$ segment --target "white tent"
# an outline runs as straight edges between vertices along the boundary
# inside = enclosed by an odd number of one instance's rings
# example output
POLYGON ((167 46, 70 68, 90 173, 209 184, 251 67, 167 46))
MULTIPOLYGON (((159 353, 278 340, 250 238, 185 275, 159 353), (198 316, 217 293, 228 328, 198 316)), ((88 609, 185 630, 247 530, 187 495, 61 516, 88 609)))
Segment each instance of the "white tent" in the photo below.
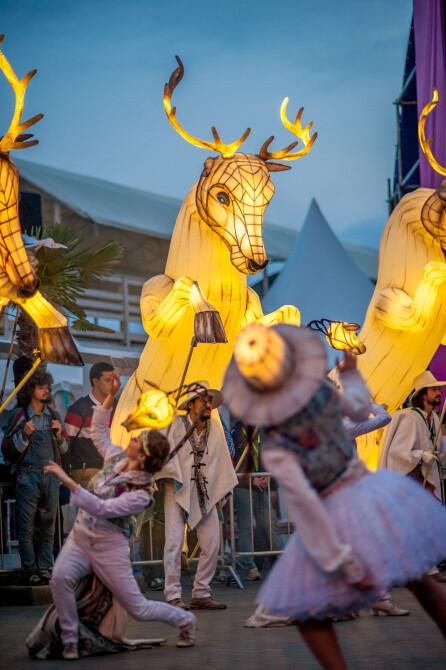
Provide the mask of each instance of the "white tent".
POLYGON ((337 321, 356 322, 362 326, 374 288, 373 284, 357 266, 329 226, 314 198, 311 203, 301 231, 291 252, 282 270, 262 301, 263 313, 268 313, 285 304, 295 305, 301 312, 302 325, 307 325, 310 321, 324 318, 337 321))

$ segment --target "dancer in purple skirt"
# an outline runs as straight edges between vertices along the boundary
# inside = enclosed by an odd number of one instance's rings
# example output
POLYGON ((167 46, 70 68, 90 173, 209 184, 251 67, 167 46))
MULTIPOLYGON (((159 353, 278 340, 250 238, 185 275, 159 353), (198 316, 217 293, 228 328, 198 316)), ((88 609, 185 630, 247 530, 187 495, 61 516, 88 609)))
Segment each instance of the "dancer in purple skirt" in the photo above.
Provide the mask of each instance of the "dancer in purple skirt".
POLYGON ((441 585, 426 574, 431 566, 446 558, 446 511, 439 502, 408 478, 386 469, 372 474, 358 458, 351 439, 343 426, 344 414, 356 421, 364 420, 370 413, 369 394, 357 370, 354 356, 347 353, 340 369, 342 395, 325 378, 326 359, 323 344, 311 330, 283 324, 271 328, 251 323, 239 334, 222 389, 226 403, 232 414, 249 425, 263 425, 263 464, 282 487, 296 530, 261 591, 258 600, 271 614, 290 616, 294 619, 307 645, 327 670, 343 670, 347 667, 328 616, 341 617, 353 610, 371 607, 393 587, 406 584, 446 636, 446 594, 441 585))

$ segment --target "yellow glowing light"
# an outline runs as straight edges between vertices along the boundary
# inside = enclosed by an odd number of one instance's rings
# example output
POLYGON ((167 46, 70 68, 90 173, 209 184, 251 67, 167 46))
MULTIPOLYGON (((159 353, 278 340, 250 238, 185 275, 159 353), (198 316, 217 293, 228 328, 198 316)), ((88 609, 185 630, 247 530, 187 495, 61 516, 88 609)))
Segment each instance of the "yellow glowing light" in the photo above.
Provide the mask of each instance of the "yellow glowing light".
MULTIPOLYGON (((35 322, 39 329, 39 344, 41 358, 48 361, 67 364, 84 365, 67 327, 67 319, 50 304, 38 290, 39 281, 32 267, 23 244, 18 213, 19 185, 19 174, 8 155, 9 150, 25 148, 37 144, 37 140, 27 141, 32 135, 22 133, 42 118, 41 114, 21 123, 21 118, 26 88, 36 70, 29 73, 19 82, 5 56, 0 52, 0 68, 12 86, 16 99, 15 112, 8 131, 0 141, 0 302, 0 306, 11 300, 20 305, 35 322)), ((0 45, 3 39, 0 35, 0 45)))
POLYGON ((238 147, 243 143, 250 133, 249 127, 242 136, 236 141, 230 144, 224 144, 221 140, 214 126, 212 132, 214 138, 214 142, 209 142, 200 140, 191 135, 181 127, 176 118, 176 108, 171 106, 171 97, 174 90, 184 75, 184 68, 179 57, 176 57, 179 67, 173 73, 169 81, 165 86, 163 103, 169 121, 175 129, 185 140, 198 147, 220 152, 223 158, 231 158, 235 153, 238 147))
POLYGON ((128 431, 139 429, 161 429, 167 426, 172 422, 175 412, 175 401, 173 397, 168 395, 163 391, 159 389, 152 389, 141 394, 135 409, 133 411, 122 424, 128 431))
MULTIPOLYGON (((7 132, 0 141, 0 153, 6 154, 13 149, 20 149, 38 144, 38 140, 26 141, 30 136, 24 137, 19 137, 22 133, 43 118, 42 114, 37 115, 24 122, 20 123, 23 107, 25 94, 28 83, 36 73, 36 70, 31 71, 19 81, 4 54, 0 50, 0 68, 5 75, 12 87, 16 98, 16 103, 13 118, 7 132)), ((4 35, 0 35, 0 46, 4 38, 4 35)))
POLYGON ((354 323, 338 322, 332 321, 327 329, 326 339, 329 345, 333 348, 339 350, 346 350, 358 355, 362 354, 367 350, 364 344, 358 340, 356 332, 360 326, 354 323))
POLYGON ((421 147, 433 169, 438 173, 446 177, 446 169, 439 164, 434 157, 430 148, 433 141, 433 137, 426 141, 425 134, 425 125, 428 114, 435 108, 438 102, 438 92, 436 88, 434 88, 432 101, 426 104, 422 111, 418 125, 418 134, 421 147))
MULTIPOLYGON (((282 322, 300 325, 300 312, 295 306, 285 305, 271 314, 263 315, 259 297, 247 284, 246 275, 261 272, 268 262, 263 243, 262 231, 264 211, 275 191, 269 173, 276 170, 278 164, 267 164, 265 156, 237 153, 232 157, 223 157, 235 151, 235 145, 223 145, 214 130, 214 145, 192 138, 178 124, 171 103, 171 95, 183 76, 183 67, 180 60, 165 89, 164 104, 169 120, 182 137, 198 146, 219 151, 223 156, 207 158, 200 178, 187 195, 176 221, 164 274, 152 278, 144 284, 141 296, 141 314, 144 327, 149 337, 136 371, 122 392, 112 427, 112 441, 125 446, 129 439, 120 423, 133 411, 141 393, 147 390, 147 379, 167 390, 179 387, 190 352, 192 337, 203 343, 195 349, 184 380, 185 384, 201 379, 208 381, 211 388, 219 389, 231 357, 236 336, 243 326, 252 322, 274 325, 282 322), (223 332, 228 340, 224 345, 223 332)), ((247 131, 237 144, 247 136, 247 131)))
POLYGON ((238 336, 234 356, 237 366, 242 374, 249 382, 253 386, 260 389, 273 389, 279 386, 292 371, 292 361, 283 338, 271 328, 265 326, 259 323, 253 323, 242 330, 238 336))
MULTIPOLYGON (((443 202, 439 193, 440 188, 436 190, 421 188, 403 197, 392 213, 384 229, 380 245, 378 279, 359 338, 368 349, 358 360, 358 367, 363 376, 375 402, 386 405, 391 414, 401 406, 413 388, 413 380, 426 369, 440 344, 446 344, 446 265, 443 251, 445 236, 443 202)), ((358 452, 371 468, 376 468, 379 436, 374 433, 357 438, 358 452)))
POLYGON ((288 119, 286 115, 286 110, 289 99, 287 96, 283 101, 280 110, 280 117, 284 126, 293 134, 299 138, 305 145, 299 152, 289 153, 299 142, 294 142, 282 150, 275 152, 269 152, 268 147, 274 138, 270 137, 264 144, 259 152, 259 156, 264 160, 276 159, 277 160, 295 160, 309 153, 317 137, 317 131, 310 138, 310 130, 314 124, 311 122, 303 129, 301 125, 301 119, 304 109, 302 106, 296 116, 295 122, 292 124, 288 119))

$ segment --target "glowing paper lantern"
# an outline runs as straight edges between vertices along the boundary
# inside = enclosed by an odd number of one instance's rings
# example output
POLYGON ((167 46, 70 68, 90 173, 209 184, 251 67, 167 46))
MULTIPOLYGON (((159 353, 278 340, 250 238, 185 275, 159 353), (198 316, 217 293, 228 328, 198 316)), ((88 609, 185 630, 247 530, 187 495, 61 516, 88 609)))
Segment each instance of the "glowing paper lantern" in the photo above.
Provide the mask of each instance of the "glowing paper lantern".
POLYGON ((136 408, 133 411, 122 424, 128 431, 139 429, 161 429, 169 425, 174 418, 176 405, 175 400, 172 395, 169 395, 160 389, 152 389, 140 395, 136 408))
MULTIPOLYGON (((444 253, 446 234, 446 189, 441 184, 436 190, 420 188, 404 197, 393 211, 384 229, 380 244, 378 277, 376 287, 359 337, 366 344, 367 352, 358 360, 358 366, 368 385, 376 402, 387 406, 390 414, 399 408, 412 390, 415 377, 426 369, 440 344, 446 344, 446 266, 444 253)), ((442 174, 446 174, 446 170, 437 164, 430 151, 430 140, 425 141, 424 126, 427 114, 435 107, 437 98, 434 92, 434 100, 424 108, 419 124, 419 134, 421 145, 433 168, 442 174)), ((377 452, 377 435, 371 434, 358 439, 358 451, 371 468, 376 466, 377 452)))
POLYGON ((129 432, 134 430, 143 429, 161 429, 169 425, 172 421, 174 417, 176 408, 181 404, 181 399, 185 399, 189 393, 196 394, 206 393, 207 388, 198 382, 194 382, 169 392, 165 392, 157 387, 151 389, 140 396, 136 407, 133 411, 122 424, 129 432))
MULTIPOLYGON (((29 140, 33 135, 22 133, 39 121, 44 115, 39 114, 26 121, 21 122, 26 87, 37 70, 32 71, 19 81, 6 58, 0 50, 0 67, 11 85, 15 94, 16 102, 14 114, 9 129, 0 141, 0 306, 4 306, 11 300, 20 305, 35 322, 39 329, 39 340, 40 358, 51 362, 78 365, 84 365, 67 327, 67 319, 50 304, 38 290, 39 281, 30 263, 22 241, 18 211, 19 187, 19 174, 8 155, 10 150, 26 148, 38 144, 37 140, 29 140)), ((4 37, 0 35, 0 45, 4 37)))
POLYGON ((323 320, 310 322, 307 327, 313 330, 321 332, 325 335, 328 343, 333 349, 339 350, 350 351, 357 355, 365 353, 366 349, 365 345, 358 340, 356 332, 360 326, 355 323, 350 323, 339 321, 333 321, 326 319, 321 319, 323 320))
POLYGON ((294 160, 308 152, 316 139, 316 134, 309 135, 311 124, 303 129, 301 125, 302 109, 293 124, 286 118, 286 101, 282 104, 281 115, 284 124, 305 146, 300 152, 291 153, 297 142, 277 152, 269 152, 270 138, 263 145, 258 155, 235 153, 249 133, 249 129, 235 142, 224 144, 213 127, 213 142, 198 140, 181 127, 176 116, 176 108, 171 105, 171 95, 185 73, 179 58, 177 66, 164 90, 164 107, 170 123, 181 136, 196 146, 219 152, 220 156, 206 158, 201 176, 188 194, 179 213, 173 234, 164 275, 152 278, 143 287, 141 298, 141 313, 144 326, 149 337, 137 370, 122 392, 112 428, 112 440, 125 445, 127 438, 119 423, 131 412, 148 379, 165 389, 178 387, 194 333, 194 322, 199 332, 205 333, 214 330, 215 336, 211 343, 199 345, 190 362, 185 382, 200 379, 207 380, 212 388, 220 388, 225 370, 230 360, 235 339, 241 328, 249 322, 260 321, 266 325, 284 322, 300 325, 300 314, 295 306, 285 306, 264 317, 257 294, 247 286, 246 275, 260 272, 268 263, 262 239, 263 214, 275 190, 269 173, 290 168, 270 160, 294 160), (220 339, 218 323, 212 312, 219 314, 227 343, 220 339))

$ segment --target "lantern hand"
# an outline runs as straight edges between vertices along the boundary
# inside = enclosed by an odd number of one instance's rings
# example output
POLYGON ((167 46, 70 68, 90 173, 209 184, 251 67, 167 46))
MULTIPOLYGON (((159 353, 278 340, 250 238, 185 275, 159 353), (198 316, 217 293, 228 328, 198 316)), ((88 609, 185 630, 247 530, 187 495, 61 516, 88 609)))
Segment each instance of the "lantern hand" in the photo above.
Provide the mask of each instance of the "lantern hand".
POLYGON ((294 306, 290 305, 286 305, 267 315, 263 315, 262 308, 259 297, 254 290, 248 287, 247 294, 247 307, 241 327, 253 322, 258 321, 264 325, 268 326, 275 325, 279 323, 288 323, 299 326, 301 322, 300 311, 294 306))
POLYGON ((415 292, 413 299, 404 291, 395 287, 389 287, 380 291, 375 301, 375 312, 378 319, 386 326, 395 330, 402 330, 415 333, 420 332, 425 328, 431 316, 429 307, 435 303, 440 288, 446 281, 446 263, 436 262, 430 262, 424 268, 422 278, 415 292))
POLYGON ((193 308, 196 313, 210 311, 216 311, 214 306, 209 302, 206 299, 204 295, 197 282, 194 280, 190 293, 190 302, 193 308))
POLYGON ((192 306, 196 316, 201 315, 200 320, 205 320, 207 325, 203 323, 202 327, 207 331, 211 320, 216 334, 212 341, 220 341, 225 342, 223 324, 217 322, 220 318, 217 311, 211 303, 207 301, 198 284, 188 277, 181 277, 175 281, 165 275, 157 275, 144 284, 141 299, 141 310, 144 328, 151 338, 164 339, 168 338, 177 323, 192 306), (209 318, 204 315, 213 315, 209 318))
POLYGON ((279 323, 285 323, 293 325, 300 326, 301 322, 301 318, 299 309, 292 305, 285 305, 280 308, 258 319, 259 322, 266 326, 271 326, 276 325, 279 323))

